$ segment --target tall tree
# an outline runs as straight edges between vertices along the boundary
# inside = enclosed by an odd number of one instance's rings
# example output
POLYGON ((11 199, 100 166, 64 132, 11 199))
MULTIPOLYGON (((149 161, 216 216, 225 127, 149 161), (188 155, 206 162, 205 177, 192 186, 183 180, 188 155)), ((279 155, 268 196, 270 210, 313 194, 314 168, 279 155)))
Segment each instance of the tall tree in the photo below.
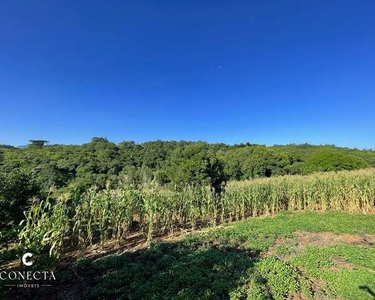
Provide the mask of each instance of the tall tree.
POLYGON ((189 145, 184 148, 177 148, 172 154, 170 160, 169 175, 172 182, 178 184, 196 183, 197 184, 207 184, 216 189, 220 189, 221 185, 226 179, 222 162, 218 159, 213 151, 209 149, 208 144, 204 142, 199 142, 189 145))

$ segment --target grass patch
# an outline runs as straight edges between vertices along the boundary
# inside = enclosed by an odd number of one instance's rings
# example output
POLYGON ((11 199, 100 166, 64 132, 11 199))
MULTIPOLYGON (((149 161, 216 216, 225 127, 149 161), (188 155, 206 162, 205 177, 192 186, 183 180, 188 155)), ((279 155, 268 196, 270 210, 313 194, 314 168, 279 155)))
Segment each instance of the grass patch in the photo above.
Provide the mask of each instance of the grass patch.
POLYGON ((273 255, 267 255, 268 251, 276 242, 285 239, 293 240, 297 231, 316 233, 328 233, 354 235, 375 235, 375 216, 337 212, 283 212, 274 217, 264 218, 252 218, 188 236, 177 242, 155 243, 146 248, 137 251, 105 256, 100 258, 80 259, 63 272, 58 272, 57 279, 61 284, 44 296, 54 299, 65 299, 74 294, 77 299, 269 299, 286 299, 290 298, 309 299, 373 299, 372 293, 375 289, 375 248, 370 242, 365 246, 353 245, 349 242, 320 247, 314 246, 303 248, 303 252, 295 252, 294 244, 278 245, 273 255), (288 259, 280 259, 279 255, 287 255, 288 259))
POLYGON ((323 248, 311 247, 306 250, 304 254, 291 258, 288 262, 302 270, 307 276, 321 280, 326 283, 326 288, 331 297, 340 297, 346 299, 369 299, 369 293, 362 287, 375 288, 375 247, 371 248, 347 245, 342 244, 323 248))

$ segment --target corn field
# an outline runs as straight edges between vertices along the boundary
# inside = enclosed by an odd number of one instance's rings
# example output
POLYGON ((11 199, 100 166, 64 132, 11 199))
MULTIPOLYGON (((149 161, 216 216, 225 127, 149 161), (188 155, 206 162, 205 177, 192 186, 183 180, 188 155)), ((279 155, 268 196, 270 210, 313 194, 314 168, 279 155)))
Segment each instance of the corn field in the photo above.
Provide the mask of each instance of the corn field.
POLYGON ((249 217, 275 214, 282 210, 337 210, 366 213, 374 211, 375 201, 375 169, 318 174, 307 176, 290 176, 260 179, 237 182, 229 182, 221 195, 214 195, 208 187, 190 186, 168 188, 155 185, 140 187, 130 185, 117 189, 106 189, 99 191, 93 188, 82 194, 68 192, 35 203, 26 213, 19 236, 21 246, 37 252, 48 250, 50 255, 57 257, 66 250, 83 248, 89 245, 115 239, 119 242, 124 241, 137 224, 137 229, 144 234, 149 242, 155 235, 172 234, 177 230, 186 229, 195 229, 199 226, 214 226, 220 223, 239 220, 249 217))

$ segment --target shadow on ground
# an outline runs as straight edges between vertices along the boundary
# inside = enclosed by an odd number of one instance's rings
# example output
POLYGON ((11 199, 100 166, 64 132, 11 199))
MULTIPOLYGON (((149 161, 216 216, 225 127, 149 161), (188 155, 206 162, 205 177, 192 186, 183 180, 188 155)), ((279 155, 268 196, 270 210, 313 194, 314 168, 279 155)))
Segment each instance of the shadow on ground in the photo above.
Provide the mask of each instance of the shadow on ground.
POLYGON ((363 290, 370 294, 373 298, 374 300, 375 298, 375 292, 371 290, 368 286, 360 286, 359 289, 363 290))
POLYGON ((222 246, 218 244, 183 241, 183 242, 153 244, 148 248, 131 253, 126 253, 87 260, 79 260, 67 270, 61 270, 55 274, 59 283, 50 288, 35 290, 8 293, 8 299, 121 299, 229 299, 230 293, 242 293, 240 289, 245 287, 248 276, 252 272, 254 265, 258 260, 259 253, 237 247, 222 246))

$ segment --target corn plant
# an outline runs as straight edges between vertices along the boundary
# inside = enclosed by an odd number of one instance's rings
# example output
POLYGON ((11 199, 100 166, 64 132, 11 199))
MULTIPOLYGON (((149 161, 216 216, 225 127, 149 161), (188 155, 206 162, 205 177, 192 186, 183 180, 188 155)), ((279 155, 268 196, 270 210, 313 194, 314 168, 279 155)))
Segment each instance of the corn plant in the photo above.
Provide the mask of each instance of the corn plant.
POLYGON ((84 247, 97 241, 102 244, 111 239, 124 240, 136 219, 145 238, 149 241, 157 234, 173 234, 176 229, 196 228, 198 223, 215 226, 218 222, 226 222, 264 215, 273 215, 282 210, 338 210, 367 213, 375 211, 375 169, 355 171, 346 171, 335 173, 314 174, 307 176, 289 176, 229 182, 221 196, 213 194, 207 186, 176 186, 168 188, 150 184, 140 186, 128 185, 115 189, 107 187, 103 190, 91 188, 77 197, 72 191, 58 196, 34 203, 25 216, 19 236, 21 246, 40 251, 48 248, 51 256, 59 256, 64 250, 64 240, 69 239, 73 247, 84 247))

